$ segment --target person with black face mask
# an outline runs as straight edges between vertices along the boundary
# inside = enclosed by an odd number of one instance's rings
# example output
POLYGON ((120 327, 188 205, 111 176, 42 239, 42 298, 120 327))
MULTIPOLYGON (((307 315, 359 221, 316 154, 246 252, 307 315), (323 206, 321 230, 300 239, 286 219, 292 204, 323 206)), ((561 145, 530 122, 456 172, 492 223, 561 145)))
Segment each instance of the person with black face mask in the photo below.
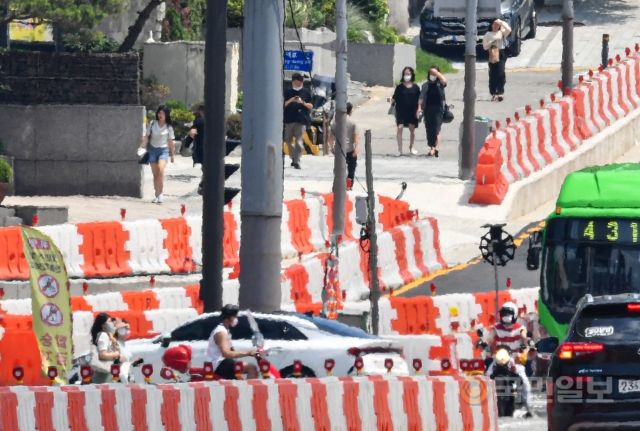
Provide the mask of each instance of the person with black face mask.
POLYGON ((301 169, 300 162, 301 154, 304 149, 303 144, 303 136, 307 126, 310 122, 310 112, 313 107, 311 95, 309 91, 303 87, 304 79, 301 74, 295 73, 292 77, 292 87, 284 92, 284 139, 287 146, 291 160, 291 166, 297 169, 301 169))

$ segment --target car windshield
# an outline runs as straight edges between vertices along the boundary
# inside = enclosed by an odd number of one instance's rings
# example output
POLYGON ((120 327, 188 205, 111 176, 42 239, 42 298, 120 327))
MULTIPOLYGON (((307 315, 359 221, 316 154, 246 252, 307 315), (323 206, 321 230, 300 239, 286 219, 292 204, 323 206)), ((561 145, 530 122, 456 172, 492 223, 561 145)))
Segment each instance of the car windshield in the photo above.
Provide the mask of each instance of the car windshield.
POLYGON ((369 334, 359 328, 349 326, 339 322, 318 317, 301 314, 296 314, 297 317, 307 320, 315 324, 320 330, 334 335, 338 335, 347 337, 367 339, 376 339, 377 337, 369 334))
POLYGON ((595 305, 585 307, 576 319, 573 341, 594 342, 606 343, 614 341, 618 342, 623 341, 640 341, 640 304, 608 304, 606 305, 595 305))
MULTIPOLYGON (((545 247, 544 270, 542 274, 542 293, 545 303, 561 322, 567 323, 575 310, 575 306, 580 298, 589 293, 595 296, 640 292, 640 247, 624 240, 627 235, 622 223, 613 225, 610 221, 604 224, 602 234, 599 230, 600 222, 588 222, 584 220, 568 220, 556 219, 549 224, 545 247), (588 240, 583 240, 586 233, 588 240)), ((629 231, 629 237, 634 239, 633 232, 629 231)))

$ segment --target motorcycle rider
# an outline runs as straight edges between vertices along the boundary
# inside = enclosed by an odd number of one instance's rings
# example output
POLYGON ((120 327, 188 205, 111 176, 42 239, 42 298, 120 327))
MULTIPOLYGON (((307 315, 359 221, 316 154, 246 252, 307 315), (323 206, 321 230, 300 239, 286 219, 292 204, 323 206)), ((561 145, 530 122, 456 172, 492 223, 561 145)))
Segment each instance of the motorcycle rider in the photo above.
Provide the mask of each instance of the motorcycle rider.
MULTIPOLYGON (((221 310, 221 315, 222 321, 212 332, 208 341, 207 356, 207 360, 211 362, 214 368, 216 374, 225 379, 235 379, 235 374, 234 367, 237 359, 239 358, 255 356, 258 351, 254 348, 249 351, 240 352, 234 351, 231 342, 230 328, 235 327, 238 323, 238 314, 239 310, 237 306, 232 304, 225 304, 221 310)), ((253 379, 258 378, 258 369, 254 364, 243 361, 244 370, 249 379, 253 379)))
MULTIPOLYGON (((515 362, 513 355, 521 351, 524 347, 528 346, 527 329, 517 321, 518 311, 517 306, 511 302, 506 302, 499 310, 500 321, 494 327, 485 341, 491 346, 491 352, 495 352, 498 346, 506 346, 513 353, 508 366, 519 376, 522 381, 522 394, 527 412, 525 417, 532 417, 531 400, 531 386, 524 366, 515 362)), ((496 364, 493 360, 486 371, 486 375, 491 377, 496 364)))

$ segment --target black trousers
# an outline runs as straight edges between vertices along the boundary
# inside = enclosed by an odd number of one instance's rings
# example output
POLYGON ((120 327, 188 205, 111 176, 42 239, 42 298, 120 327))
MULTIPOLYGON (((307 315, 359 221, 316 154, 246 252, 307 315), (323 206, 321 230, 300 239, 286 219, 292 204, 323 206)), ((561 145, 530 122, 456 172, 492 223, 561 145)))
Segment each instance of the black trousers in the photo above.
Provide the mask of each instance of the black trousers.
POLYGON ((355 176, 355 172, 357 165, 357 156, 354 155, 354 152, 347 152, 346 154, 347 170, 347 178, 352 180, 353 181, 355 176))
POLYGON ((489 64, 489 88, 491 96, 498 95, 503 95, 506 81, 506 74, 505 70, 506 62, 506 55, 503 49, 500 52, 500 61, 497 63, 489 64))

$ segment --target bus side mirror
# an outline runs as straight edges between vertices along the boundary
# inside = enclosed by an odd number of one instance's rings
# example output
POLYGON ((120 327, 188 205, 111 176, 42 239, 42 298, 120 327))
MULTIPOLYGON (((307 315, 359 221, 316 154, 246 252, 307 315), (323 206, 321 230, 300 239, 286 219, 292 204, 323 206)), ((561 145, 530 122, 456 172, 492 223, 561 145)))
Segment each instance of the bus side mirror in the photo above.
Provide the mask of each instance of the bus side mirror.
POLYGON ((539 353, 544 353, 551 354, 555 352, 559 345, 559 339, 556 337, 550 337, 539 340, 535 345, 536 349, 539 353))

